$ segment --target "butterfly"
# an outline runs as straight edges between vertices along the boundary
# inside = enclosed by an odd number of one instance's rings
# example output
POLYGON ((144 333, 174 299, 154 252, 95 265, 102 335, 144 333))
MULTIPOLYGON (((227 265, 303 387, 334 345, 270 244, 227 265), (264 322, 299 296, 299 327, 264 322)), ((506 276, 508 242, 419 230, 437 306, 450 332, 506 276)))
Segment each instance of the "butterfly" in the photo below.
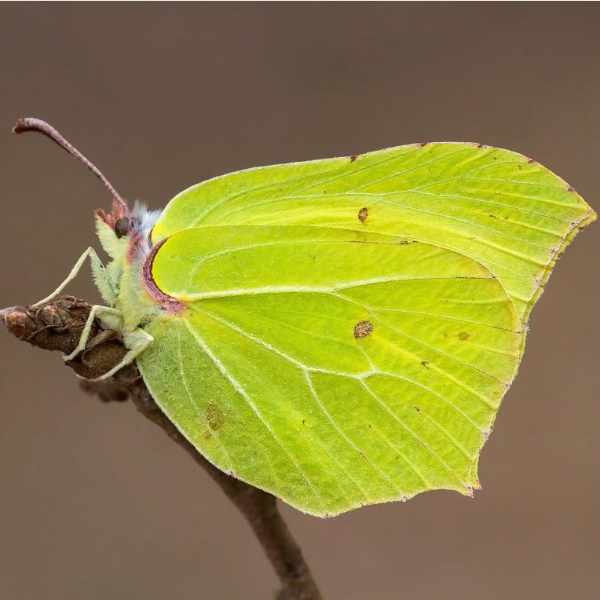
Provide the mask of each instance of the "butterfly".
POLYGON ((20 119, 14 131, 37 131, 47 135, 89 167, 113 195, 112 210, 95 212, 99 242, 109 258, 106 266, 91 247, 84 252, 65 281, 42 303, 61 293, 89 257, 95 282, 105 304, 94 306, 75 352, 64 358, 71 361, 85 348, 94 318, 121 334, 128 353, 104 378, 135 361, 154 400, 199 452, 222 471, 272 493, 303 512, 328 517, 365 505, 407 499, 427 490, 450 489, 471 496, 478 487, 478 456, 490 433, 502 399, 514 379, 523 354, 529 316, 557 260, 580 229, 595 220, 595 213, 567 183, 533 160, 513 151, 470 143, 411 144, 360 155, 247 169, 204 181, 176 195, 162 211, 150 211, 138 203, 131 208, 99 170, 50 125, 36 118, 20 119))

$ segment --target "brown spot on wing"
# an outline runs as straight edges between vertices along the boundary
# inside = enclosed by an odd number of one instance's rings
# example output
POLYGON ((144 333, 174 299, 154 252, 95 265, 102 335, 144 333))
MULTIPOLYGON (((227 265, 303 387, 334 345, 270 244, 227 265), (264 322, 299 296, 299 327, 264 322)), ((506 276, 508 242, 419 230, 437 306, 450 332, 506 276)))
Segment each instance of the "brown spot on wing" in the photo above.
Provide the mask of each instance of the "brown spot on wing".
POLYGON ((213 403, 208 403, 206 410, 206 416, 209 426, 211 430, 216 431, 222 427, 225 422, 225 417, 222 411, 217 405, 213 403))
POLYGON ((355 338, 363 338, 371 334, 373 330, 373 324, 367 320, 359 321, 354 327, 353 333, 355 338))
POLYGON ((470 338, 470 334, 466 332, 463 331, 458 334, 458 336, 461 341, 465 341, 469 339, 470 338))
POLYGON ((357 159, 359 155, 352 155, 348 158, 350 158, 350 162, 353 162, 357 160, 355 159, 357 159))
POLYGON ((358 218, 361 223, 363 223, 367 220, 368 216, 368 207, 364 207, 359 210, 358 214, 358 218))

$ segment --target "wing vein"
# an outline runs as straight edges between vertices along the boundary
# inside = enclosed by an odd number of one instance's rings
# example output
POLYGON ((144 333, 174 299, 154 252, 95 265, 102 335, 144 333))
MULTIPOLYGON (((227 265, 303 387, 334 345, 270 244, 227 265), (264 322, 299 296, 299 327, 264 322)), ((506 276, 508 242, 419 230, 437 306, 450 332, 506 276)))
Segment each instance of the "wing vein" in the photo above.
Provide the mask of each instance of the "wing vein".
MULTIPOLYGON (((372 470, 389 483, 398 493, 402 494, 402 492, 384 471, 377 467, 368 457, 364 452, 359 449, 356 445, 344 432, 329 412, 322 403, 314 386, 308 369, 303 369, 304 374, 310 393, 320 410, 336 432, 350 448, 366 460, 372 470)), ((348 472, 339 465, 342 470, 360 491, 368 502, 369 498, 367 493, 348 473, 348 472)))
POLYGON ((299 474, 313 492, 315 498, 324 509, 324 504, 323 500, 317 489, 304 472, 295 458, 291 455, 277 436, 256 405, 240 383, 231 375, 223 363, 214 354, 203 338, 191 326, 185 319, 184 321, 185 325, 200 347, 209 357, 217 368, 235 391, 242 397, 253 412, 288 458, 299 474))
MULTIPOLYGON (((197 412, 198 417, 205 421, 200 408, 190 389, 184 369, 184 363, 182 354, 181 335, 180 329, 177 327, 178 355, 178 365, 179 371, 185 392, 191 404, 193 405, 197 412)), ((220 432, 211 430, 211 432, 217 439, 229 463, 229 469, 234 469, 234 463, 226 447, 220 437, 220 432)))
MULTIPOLYGON (((468 487, 466 483, 461 479, 454 469, 447 464, 414 430, 405 424, 403 420, 399 418, 397 414, 389 408, 389 407, 368 385, 363 379, 361 382, 364 388, 379 405, 410 435, 440 464, 457 481, 464 487, 468 487)), ((428 487, 433 487, 429 482, 428 487)))

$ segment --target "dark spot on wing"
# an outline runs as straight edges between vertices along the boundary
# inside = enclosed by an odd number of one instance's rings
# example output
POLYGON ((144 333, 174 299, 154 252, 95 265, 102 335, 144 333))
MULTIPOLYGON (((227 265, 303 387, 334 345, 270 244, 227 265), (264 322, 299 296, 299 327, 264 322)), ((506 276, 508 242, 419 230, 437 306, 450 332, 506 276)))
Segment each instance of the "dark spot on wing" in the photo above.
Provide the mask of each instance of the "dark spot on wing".
POLYGON ((222 427, 225 421, 225 417, 222 411, 217 405, 213 403, 208 403, 206 410, 206 416, 209 426, 211 430, 216 431, 222 427))
POLYGON ((368 207, 364 207, 359 210, 358 214, 358 218, 361 223, 363 223, 367 220, 368 216, 368 207))
POLYGON ((350 162, 354 162, 358 157, 360 155, 352 155, 349 157, 350 161, 350 162))
POLYGON ((360 321, 355 325, 353 330, 355 338, 363 338, 371 334, 373 330, 373 324, 367 320, 363 320, 365 321, 360 321))
POLYGON ((466 332, 463 331, 458 334, 458 336, 461 341, 465 341, 469 339, 470 338, 470 334, 466 332))
POLYGON ((429 368, 429 361, 423 360, 422 362, 421 360, 421 365, 425 368, 429 368))
POLYGON ((421 147, 425 147, 428 143, 429 142, 422 142, 418 145, 421 147))

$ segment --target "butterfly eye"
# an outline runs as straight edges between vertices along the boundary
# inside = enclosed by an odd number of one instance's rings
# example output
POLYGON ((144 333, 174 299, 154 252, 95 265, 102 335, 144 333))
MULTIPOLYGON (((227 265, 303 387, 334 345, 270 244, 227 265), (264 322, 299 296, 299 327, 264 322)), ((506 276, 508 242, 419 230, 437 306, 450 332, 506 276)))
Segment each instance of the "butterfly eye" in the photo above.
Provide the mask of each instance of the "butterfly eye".
POLYGON ((118 238, 125 236, 129 232, 130 228, 130 221, 128 217, 121 217, 116 221, 114 229, 116 234, 118 238))

